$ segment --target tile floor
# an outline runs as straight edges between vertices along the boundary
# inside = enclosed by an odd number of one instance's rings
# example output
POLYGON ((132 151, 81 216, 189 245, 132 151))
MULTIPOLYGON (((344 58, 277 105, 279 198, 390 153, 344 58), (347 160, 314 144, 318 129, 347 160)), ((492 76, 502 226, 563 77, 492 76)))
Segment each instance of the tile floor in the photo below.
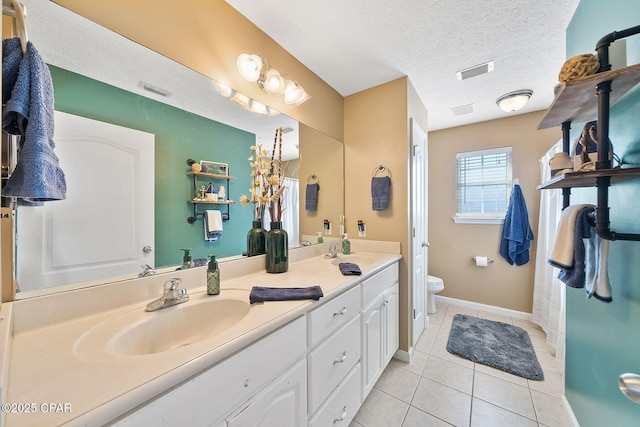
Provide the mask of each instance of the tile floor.
POLYGON ((433 426, 500 427, 572 427, 560 398, 564 391, 563 367, 554 357, 550 348, 545 341, 545 334, 537 325, 525 320, 498 315, 449 304, 438 302, 436 313, 429 316, 429 327, 423 333, 416 345, 413 359, 410 364, 393 359, 380 378, 349 427, 428 427, 433 426), (447 352, 446 345, 453 317, 457 313, 477 316, 520 326, 528 332, 545 375, 545 381, 532 381, 458 357, 447 352))

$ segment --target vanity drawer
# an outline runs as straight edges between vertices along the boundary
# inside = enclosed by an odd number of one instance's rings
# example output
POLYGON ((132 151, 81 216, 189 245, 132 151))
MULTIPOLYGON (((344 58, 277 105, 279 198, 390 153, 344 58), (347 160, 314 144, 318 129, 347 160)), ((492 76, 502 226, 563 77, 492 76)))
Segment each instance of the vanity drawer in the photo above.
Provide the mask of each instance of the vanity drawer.
POLYGON ((372 277, 362 282, 361 286, 362 290, 362 301, 363 307, 367 305, 388 288, 392 287, 399 279, 398 263, 396 262, 391 266, 376 274, 372 277))
POLYGON ((309 427, 322 427, 329 426, 348 427, 353 419, 361 404, 360 398, 361 394, 360 384, 361 366, 359 362, 347 376, 344 381, 325 403, 309 422, 309 427))
POLYGON ((345 324, 358 315, 361 307, 361 296, 360 285, 355 287, 324 304, 320 307, 310 312, 308 317, 309 333, 309 346, 312 347, 333 331, 345 324))
POLYGON ((360 359, 361 350, 360 341, 360 317, 356 316, 355 318, 332 336, 308 354, 308 403, 309 413, 313 413, 322 403, 360 359))

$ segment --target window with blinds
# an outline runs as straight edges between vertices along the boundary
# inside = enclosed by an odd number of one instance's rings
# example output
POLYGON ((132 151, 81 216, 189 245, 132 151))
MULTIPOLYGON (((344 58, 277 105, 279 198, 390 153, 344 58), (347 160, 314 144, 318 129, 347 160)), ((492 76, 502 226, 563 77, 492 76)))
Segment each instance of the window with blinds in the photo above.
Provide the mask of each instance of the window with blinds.
POLYGON ((457 188, 457 206, 456 219, 469 218, 503 220, 507 209, 509 195, 512 185, 511 147, 500 148, 461 153, 456 154, 457 188))

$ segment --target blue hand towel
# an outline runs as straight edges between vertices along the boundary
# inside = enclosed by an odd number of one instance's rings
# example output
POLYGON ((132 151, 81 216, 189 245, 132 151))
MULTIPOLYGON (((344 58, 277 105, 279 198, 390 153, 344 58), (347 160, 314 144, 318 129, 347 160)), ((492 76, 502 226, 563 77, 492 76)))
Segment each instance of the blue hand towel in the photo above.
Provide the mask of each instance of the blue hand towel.
POLYGON ((320 188, 319 184, 315 183, 316 184, 307 184, 305 194, 306 198, 305 203, 305 211, 316 211, 317 209, 318 197, 318 193, 320 188))
POLYGON ((391 181, 390 177, 373 177, 371 183, 372 205, 372 210, 385 210, 389 208, 389 204, 391 181))
POLYGON ((64 174, 59 165, 59 161, 53 150, 55 146, 53 139, 54 131, 54 99, 53 88, 49 69, 31 43, 27 42, 27 51, 22 55, 19 38, 3 39, 3 130, 11 134, 22 136, 19 146, 17 164, 3 191, 3 196, 15 197, 37 202, 66 199, 66 183, 64 174))
POLYGON ((500 247, 500 253, 511 265, 515 264, 519 266, 526 264, 529 260, 529 254, 530 242, 534 237, 529 222, 527 208, 520 186, 517 184, 513 187, 507 212, 504 220, 502 236, 500 247))
POLYGON ((578 211, 576 215, 574 232, 573 236, 574 240, 573 251, 573 264, 568 268, 562 269, 557 277, 568 286, 576 288, 584 288, 585 284, 585 247, 583 239, 589 239, 592 237, 591 230, 591 223, 588 214, 594 210, 589 207, 584 207, 578 211))
POLYGON ((250 295, 250 303, 252 304, 257 302, 270 301, 300 300, 307 299, 319 300, 324 295, 320 286, 314 286, 303 288, 278 288, 253 286, 250 295))
POLYGON ((342 274, 345 275, 360 275, 362 274, 360 269, 358 265, 354 263, 339 263, 339 268, 342 274))

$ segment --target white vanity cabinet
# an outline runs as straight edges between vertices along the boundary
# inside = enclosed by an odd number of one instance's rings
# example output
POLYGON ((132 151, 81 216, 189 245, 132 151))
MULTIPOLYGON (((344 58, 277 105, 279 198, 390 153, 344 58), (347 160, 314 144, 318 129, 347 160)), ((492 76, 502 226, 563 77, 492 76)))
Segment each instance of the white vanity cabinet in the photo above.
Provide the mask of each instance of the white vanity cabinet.
POLYGON ((364 400, 371 390, 398 348, 399 332, 398 279, 398 267, 397 263, 361 283, 364 307, 362 311, 361 321, 362 333, 362 400, 364 400))
POLYGON ((308 317, 309 339, 309 350, 307 358, 308 370, 308 410, 310 426, 339 425, 348 426, 360 404, 360 400, 353 401, 353 395, 360 396, 359 380, 354 382, 353 378, 359 378, 361 349, 360 311, 361 305, 361 291, 359 285, 352 288, 309 313, 308 317))
POLYGON ((302 316, 261 339, 126 416, 114 424, 120 426, 193 426, 226 425, 222 421, 226 418, 229 425, 236 427, 248 425, 255 426, 279 425, 296 427, 306 420, 306 317, 302 316), (257 421, 265 419, 294 420, 294 424, 262 424, 257 421))

